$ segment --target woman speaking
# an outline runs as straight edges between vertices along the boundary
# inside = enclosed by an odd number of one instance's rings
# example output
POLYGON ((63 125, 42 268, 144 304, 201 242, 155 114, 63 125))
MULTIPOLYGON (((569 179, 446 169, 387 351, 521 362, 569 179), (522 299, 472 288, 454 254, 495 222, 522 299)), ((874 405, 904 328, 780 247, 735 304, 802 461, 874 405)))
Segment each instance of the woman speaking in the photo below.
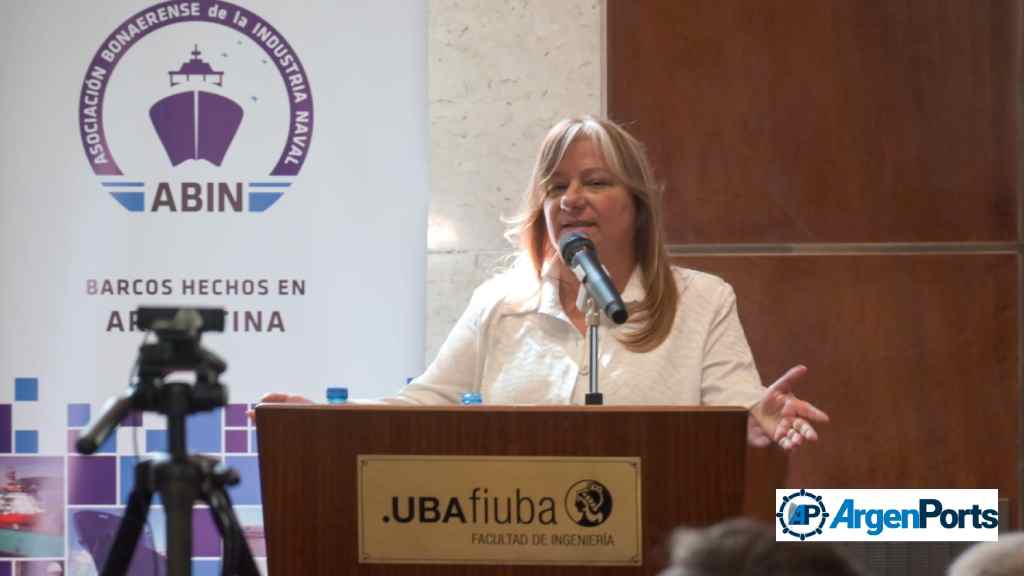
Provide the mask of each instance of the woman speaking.
MULTIPOLYGON (((767 389, 763 387, 738 316, 735 295, 730 285, 715 276, 670 264, 664 242, 661 205, 663 190, 654 177, 643 145, 619 126, 607 120, 586 116, 558 121, 542 142, 526 192, 523 212, 511 221, 507 235, 520 249, 512 265, 477 288, 469 304, 426 371, 387 402, 426 404, 458 403, 465 392, 478 392, 488 404, 582 404, 589 384, 585 294, 580 281, 559 253, 559 240, 570 234, 586 235, 627 308, 629 319, 621 326, 602 315, 598 327, 600 343, 599 370, 605 404, 658 405, 737 405, 750 409, 748 441, 757 446, 775 442, 787 450, 818 438, 812 423, 827 422, 828 415, 793 394, 793 385, 807 370, 796 365, 767 389)), ((309 402, 305 398, 282 393, 264 395, 263 402, 309 402)))

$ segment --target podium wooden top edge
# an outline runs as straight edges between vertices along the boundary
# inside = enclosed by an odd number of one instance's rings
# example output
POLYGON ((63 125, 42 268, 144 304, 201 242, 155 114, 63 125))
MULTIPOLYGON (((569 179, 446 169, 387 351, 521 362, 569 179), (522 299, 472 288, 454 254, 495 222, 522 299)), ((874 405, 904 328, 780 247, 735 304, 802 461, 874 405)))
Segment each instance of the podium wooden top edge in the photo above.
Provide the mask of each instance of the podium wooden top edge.
POLYGON ((556 413, 584 413, 588 412, 601 413, 714 413, 749 412, 746 408, 739 406, 662 405, 602 405, 598 406, 588 405, 412 405, 379 403, 311 404, 265 403, 255 406, 257 415, 263 412, 344 411, 360 412, 365 411, 422 412, 487 412, 556 413))

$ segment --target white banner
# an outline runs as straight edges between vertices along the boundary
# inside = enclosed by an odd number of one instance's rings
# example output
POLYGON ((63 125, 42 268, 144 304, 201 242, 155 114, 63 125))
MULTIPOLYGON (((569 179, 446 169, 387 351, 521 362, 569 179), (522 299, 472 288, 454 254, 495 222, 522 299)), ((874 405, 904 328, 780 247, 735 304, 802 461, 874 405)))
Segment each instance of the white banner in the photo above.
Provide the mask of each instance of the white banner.
MULTIPOLYGON (((142 2, 125 0, 53 1, 0 3, 0 41, 6 61, 0 72, 5 133, 0 158, 4 204, 0 216, 0 316, 0 475, 0 556, 20 556, 14 570, 59 570, 69 574, 92 574, 98 553, 84 534, 111 529, 132 487, 135 446, 142 455, 167 449, 165 418, 152 414, 123 424, 97 456, 78 457, 69 449, 105 399, 126 389, 142 333, 133 327, 132 311, 139 305, 199 305, 228 309, 225 333, 204 335, 203 343, 228 361, 229 406, 189 420, 189 450, 219 456, 241 471, 244 483, 231 491, 251 545, 259 554, 262 541, 255 435, 244 408, 267 391, 289 391, 322 400, 327 386, 348 386, 354 398, 390 395, 423 369, 425 235, 427 202, 426 4, 422 1, 284 3, 271 0, 142 2), (3 508, 12 497, 20 502, 19 514, 3 508)), ((215 568, 221 547, 203 510, 196 527, 198 575, 215 568)), ((154 509, 145 539, 157 557, 166 552, 160 508, 154 509)))
POLYGON ((776 540, 784 541, 998 541, 998 489, 776 489, 776 540))

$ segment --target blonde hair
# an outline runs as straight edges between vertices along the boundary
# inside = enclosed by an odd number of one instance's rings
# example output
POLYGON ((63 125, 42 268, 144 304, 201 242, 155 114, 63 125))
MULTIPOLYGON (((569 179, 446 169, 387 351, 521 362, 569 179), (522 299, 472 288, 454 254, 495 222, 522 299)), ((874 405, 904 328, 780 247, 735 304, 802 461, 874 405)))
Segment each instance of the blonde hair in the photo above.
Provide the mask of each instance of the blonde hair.
POLYGON ((639 325, 619 339, 627 348, 638 353, 653 350, 666 339, 674 322, 678 298, 678 292, 665 249, 661 207, 663 188, 655 179, 643 145, 621 127, 611 121, 591 116, 562 119, 548 133, 541 146, 525 196, 525 206, 520 215, 510 220, 506 237, 519 246, 523 258, 527 259, 539 279, 544 262, 555 254, 555 248, 551 246, 543 209, 547 184, 571 144, 579 138, 589 139, 596 144, 611 172, 633 196, 636 205, 635 242, 636 260, 640 265, 645 297, 639 304, 630 306, 631 324, 639 325))

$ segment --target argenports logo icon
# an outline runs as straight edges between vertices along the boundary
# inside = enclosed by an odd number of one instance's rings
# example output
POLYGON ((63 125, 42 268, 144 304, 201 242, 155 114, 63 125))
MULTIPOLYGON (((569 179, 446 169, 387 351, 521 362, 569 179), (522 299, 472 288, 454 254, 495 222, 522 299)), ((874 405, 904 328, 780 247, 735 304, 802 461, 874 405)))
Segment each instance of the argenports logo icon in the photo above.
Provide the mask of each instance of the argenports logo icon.
POLYGON ((826 520, 829 516, 822 501, 822 497, 802 489, 783 498, 776 516, 782 528, 782 532, 802 541, 809 537, 822 533, 826 520))
POLYGON ((308 76, 292 46, 272 25, 249 10, 228 2, 208 0, 161 2, 128 18, 104 39, 85 72, 79 102, 79 130, 89 166, 99 179, 98 188, 131 212, 264 212, 290 189, 309 152, 313 127, 313 101, 308 76))

